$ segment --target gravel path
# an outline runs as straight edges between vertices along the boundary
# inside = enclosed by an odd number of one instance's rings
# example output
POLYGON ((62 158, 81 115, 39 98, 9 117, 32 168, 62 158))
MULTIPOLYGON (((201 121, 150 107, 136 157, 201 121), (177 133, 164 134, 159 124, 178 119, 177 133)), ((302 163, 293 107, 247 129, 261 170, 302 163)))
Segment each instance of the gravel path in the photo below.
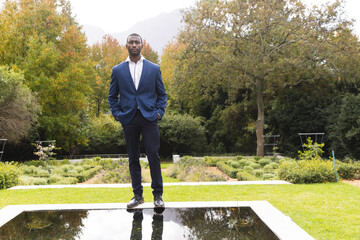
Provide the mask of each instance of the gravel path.
POLYGON ((360 180, 342 180, 342 182, 353 185, 357 187, 360 187, 360 180))

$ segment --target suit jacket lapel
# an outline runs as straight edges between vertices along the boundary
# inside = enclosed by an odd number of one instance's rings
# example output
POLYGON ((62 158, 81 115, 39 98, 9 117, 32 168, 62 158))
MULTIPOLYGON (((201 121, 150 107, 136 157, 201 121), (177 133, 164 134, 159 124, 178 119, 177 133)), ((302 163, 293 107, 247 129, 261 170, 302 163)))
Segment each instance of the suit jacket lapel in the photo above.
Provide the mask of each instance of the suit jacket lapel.
POLYGON ((125 67, 126 68, 125 71, 126 74, 125 79, 128 79, 128 81, 131 81, 130 86, 131 84, 136 92, 135 84, 130 72, 129 66, 129 62, 126 62, 125 67))
POLYGON ((144 59, 143 62, 143 67, 141 77, 139 83, 138 90, 141 86, 144 78, 147 73, 148 69, 148 63, 146 59, 144 59))

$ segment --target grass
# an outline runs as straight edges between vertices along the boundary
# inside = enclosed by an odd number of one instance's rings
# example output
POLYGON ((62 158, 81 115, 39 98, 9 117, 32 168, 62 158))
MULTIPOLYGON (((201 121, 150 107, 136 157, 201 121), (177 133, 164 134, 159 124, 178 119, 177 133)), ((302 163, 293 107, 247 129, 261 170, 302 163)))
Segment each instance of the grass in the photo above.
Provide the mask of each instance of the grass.
MULTIPOLYGON (((295 185, 253 185, 231 186, 178 186, 164 187, 164 200, 169 202, 184 201, 241 201, 264 200, 269 202, 289 217, 317 240, 356 240, 360 239, 360 188, 342 183, 331 183, 327 184, 295 185)), ((27 204, 55 204, 78 203, 101 203, 128 202, 132 196, 132 192, 129 188, 125 189, 119 188, 74 189, 72 188, 64 189, 44 189, 22 190, 0 190, 0 208, 10 205, 27 204)), ((145 186, 144 191, 145 201, 152 201, 151 188, 145 186)))

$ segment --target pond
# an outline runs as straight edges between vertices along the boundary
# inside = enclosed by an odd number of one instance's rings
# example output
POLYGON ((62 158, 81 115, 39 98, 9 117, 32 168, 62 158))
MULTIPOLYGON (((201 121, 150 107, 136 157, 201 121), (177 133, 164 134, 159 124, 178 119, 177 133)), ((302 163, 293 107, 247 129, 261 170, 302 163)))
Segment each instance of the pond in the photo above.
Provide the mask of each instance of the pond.
POLYGON ((129 210, 125 209, 118 209, 76 210, 24 211, 0 228, 0 239, 16 239, 14 240, 41 239, 92 240, 105 239, 109 240, 116 239, 169 239, 173 240, 182 239, 245 239, 249 240, 254 239, 262 239, 271 240, 279 239, 264 223, 250 207, 215 207, 193 208, 170 208, 154 210, 150 208, 129 210))

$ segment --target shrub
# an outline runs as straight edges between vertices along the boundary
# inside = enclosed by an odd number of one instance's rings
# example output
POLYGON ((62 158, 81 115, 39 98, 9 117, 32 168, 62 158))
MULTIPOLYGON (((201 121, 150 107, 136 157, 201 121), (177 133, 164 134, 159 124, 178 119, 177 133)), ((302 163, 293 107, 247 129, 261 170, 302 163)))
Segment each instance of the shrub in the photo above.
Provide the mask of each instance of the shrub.
POLYGON ((46 185, 48 184, 48 180, 46 178, 36 177, 29 176, 25 175, 21 175, 23 176, 20 176, 19 181, 20 185, 46 185))
POLYGON ((45 167, 46 163, 45 161, 36 160, 32 160, 30 161, 26 161, 22 164, 24 165, 31 166, 39 167, 40 166, 45 167))
POLYGON ((94 167, 89 169, 83 172, 83 180, 81 181, 85 181, 89 179, 90 179, 96 175, 102 168, 101 166, 96 166, 94 167))
POLYGON ((261 167, 261 165, 257 163, 253 162, 254 163, 251 163, 248 165, 254 169, 257 169, 261 167))
POLYGON ((19 168, 21 169, 23 174, 34 177, 49 177, 50 175, 49 170, 45 169, 47 168, 42 168, 41 164, 39 167, 33 166, 26 166, 26 165, 19 168))
POLYGON ((232 178, 236 178, 236 175, 238 171, 238 169, 236 169, 228 165, 223 161, 219 161, 216 166, 222 171, 226 174, 232 178))
POLYGON ((161 137, 162 155, 170 155, 173 153, 188 152, 201 152, 206 144, 205 128, 202 124, 201 118, 193 118, 192 116, 185 114, 166 114, 163 119, 159 123, 159 129, 161 137))
POLYGON ((263 167, 263 171, 267 173, 270 172, 271 172, 273 171, 273 167, 269 164, 263 167))
POLYGON ((262 157, 256 156, 254 158, 255 161, 259 161, 261 158, 262 157))
POLYGON ((253 173, 255 176, 256 177, 261 179, 263 177, 264 173, 264 171, 260 169, 257 169, 253 171, 253 173))
POLYGON ((282 163, 279 167, 279 175, 280 179, 288 181, 292 183, 314 183, 335 182, 336 180, 335 174, 334 167, 330 161, 326 161, 315 159, 313 160, 302 160, 297 162, 295 161, 287 161, 282 163))
POLYGON ((255 169, 253 167, 249 166, 245 166, 243 169, 248 172, 251 172, 255 169))
POLYGON ((187 172, 182 172, 179 174, 178 175, 178 179, 188 182, 199 182, 218 181, 223 181, 225 180, 224 176, 214 173, 213 173, 209 171, 205 168, 200 166, 193 166, 195 167, 190 167, 187 172))
POLYGON ((274 173, 264 173, 263 177, 263 181, 264 180, 276 179, 276 174, 274 173))
POLYGON ((271 160, 264 158, 259 160, 259 165, 260 163, 261 167, 263 167, 271 162, 269 161, 271 160))
POLYGON ((17 185, 19 182, 20 171, 17 163, 9 162, 11 163, 7 162, 4 163, 0 162, 0 189, 4 189, 12 187, 17 185))
POLYGON ((205 163, 210 166, 216 166, 216 163, 220 160, 219 158, 215 158, 207 156, 205 156, 204 159, 205 163))
MULTIPOLYGON (((212 172, 207 169, 207 165, 205 161, 200 159, 193 159, 188 156, 186 156, 182 158, 181 157, 180 161, 174 164, 170 167, 168 171, 167 176, 177 178, 183 181, 192 181, 196 182, 201 181, 223 181, 225 180, 224 176, 212 172)), ((219 163, 219 161, 216 162, 219 163)))
POLYGON ((242 168, 243 167, 246 165, 247 161, 246 159, 241 159, 243 160, 239 160, 238 162, 242 168))
POLYGON ((245 162, 245 166, 249 166, 253 163, 255 163, 255 160, 253 159, 249 159, 245 162))
MULTIPOLYGON (((64 178, 58 175, 51 175, 48 179, 48 184, 58 184, 58 182, 59 182, 64 178)), ((28 184, 23 184, 26 185, 30 185, 28 184)))
POLYGON ((87 132, 87 136, 89 141, 87 145, 84 150, 88 153, 117 153, 121 150, 125 150, 126 148, 122 126, 113 118, 111 114, 103 114, 98 117, 95 117, 91 119, 87 132))
POLYGON ((350 161, 349 163, 345 163, 337 161, 336 163, 337 165, 337 171, 340 177, 344 179, 352 179, 360 177, 360 162, 354 162, 350 161))
POLYGON ((78 181, 78 179, 74 177, 63 177, 65 178, 61 178, 58 182, 55 183, 58 184, 65 185, 72 184, 76 184, 78 181))
POLYGON ((113 165, 109 163, 111 162, 106 162, 110 165, 106 165, 109 167, 107 171, 104 171, 101 175, 98 181, 98 182, 105 183, 129 183, 131 182, 131 178, 129 169, 127 161, 113 161, 113 165), (113 167, 116 166, 116 168, 113 167))
POLYGON ((237 162, 232 162, 231 165, 233 168, 240 168, 240 164, 237 162))
POLYGON ((242 160, 243 158, 243 156, 239 155, 239 157, 238 155, 236 159, 238 160, 242 160))
POLYGON ((268 164, 274 169, 277 169, 279 166, 279 164, 275 162, 272 162, 268 164))
POLYGON ((237 180, 242 181, 252 181, 259 180, 259 179, 248 172, 244 171, 240 170, 242 171, 238 171, 236 174, 236 176, 237 180))

